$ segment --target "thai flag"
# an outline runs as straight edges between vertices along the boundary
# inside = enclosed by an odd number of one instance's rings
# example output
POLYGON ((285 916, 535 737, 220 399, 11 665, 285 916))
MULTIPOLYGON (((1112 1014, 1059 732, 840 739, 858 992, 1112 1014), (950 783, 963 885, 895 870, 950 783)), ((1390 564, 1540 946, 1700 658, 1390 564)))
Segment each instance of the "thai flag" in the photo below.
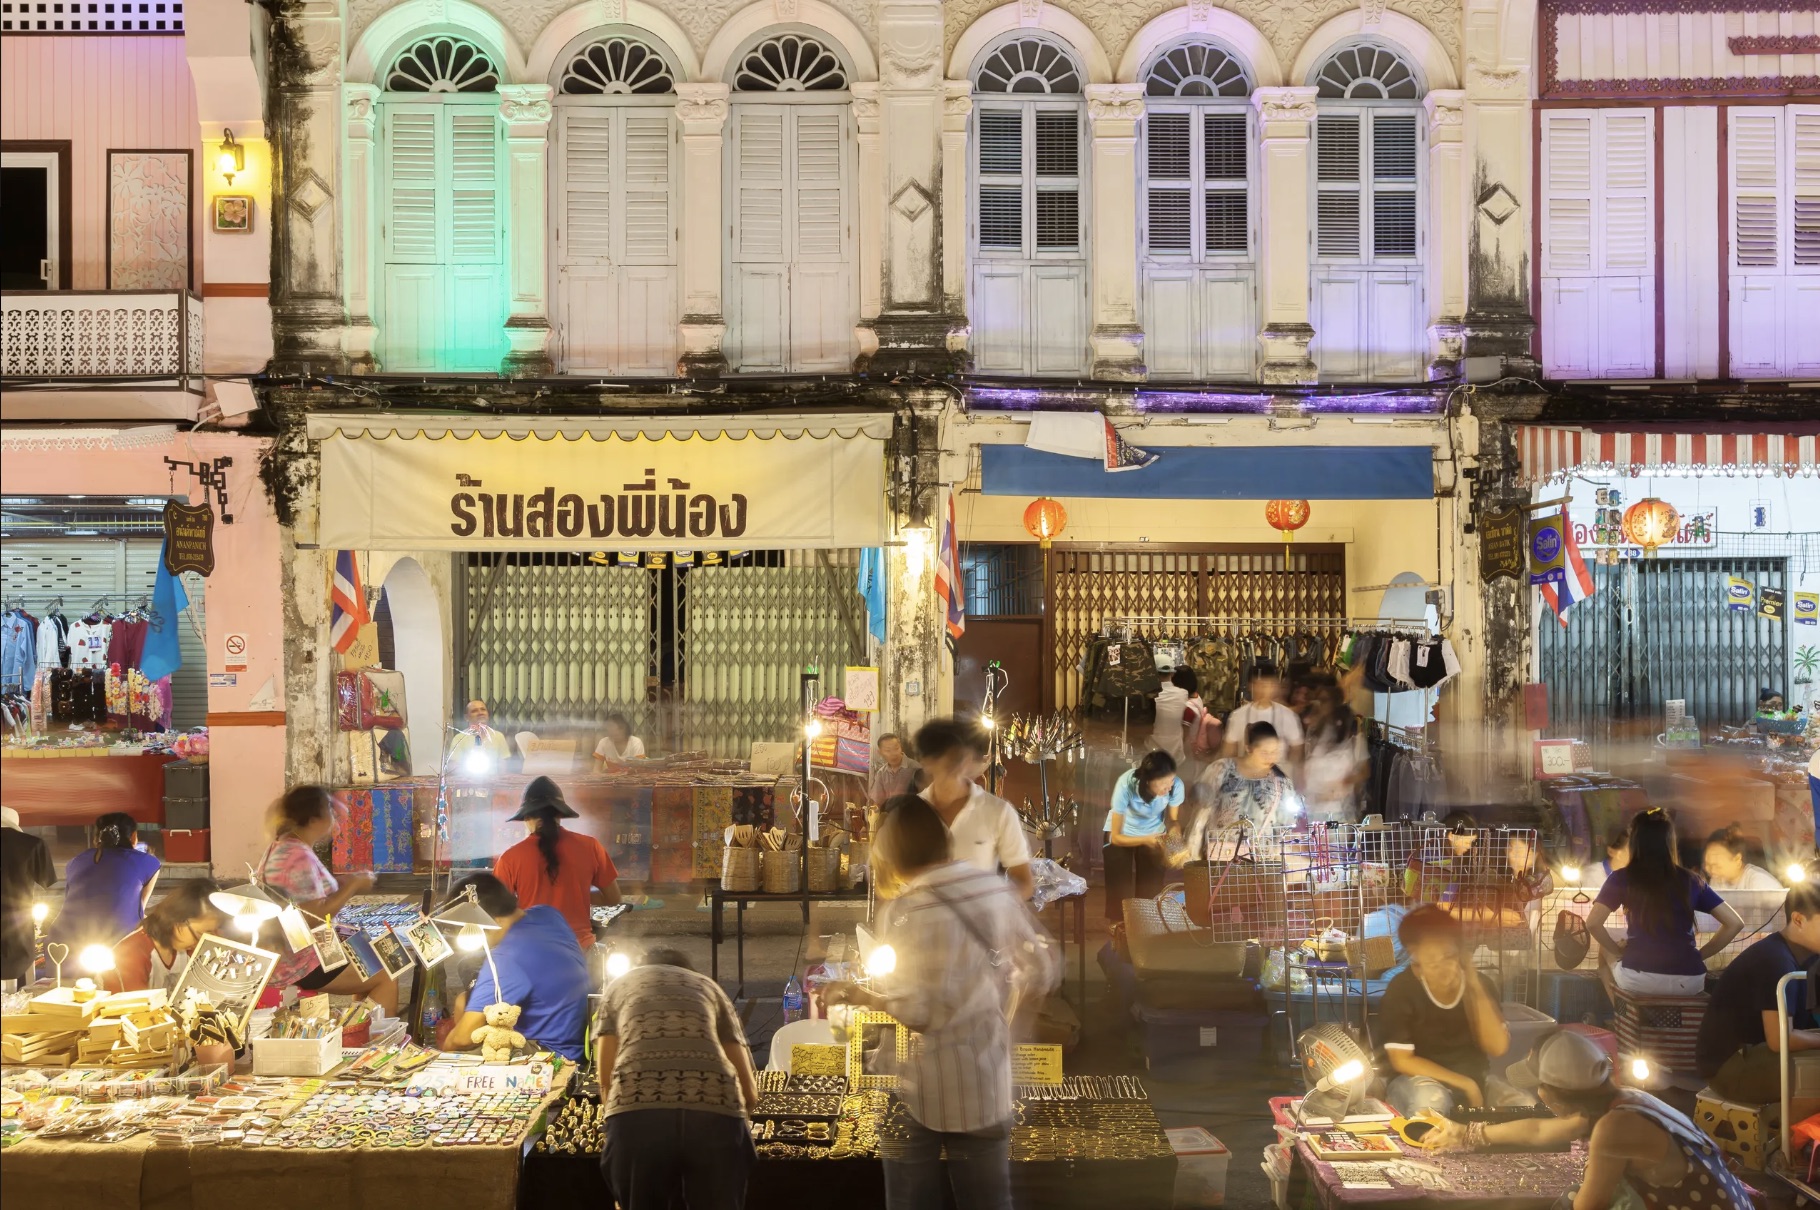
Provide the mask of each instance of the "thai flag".
POLYGON ((953 496, 951 490, 946 495, 936 554, 935 583, 936 593, 946 605, 946 624, 950 641, 958 640, 965 631, 964 589, 959 574, 958 538, 956 528, 953 496))
POLYGON ((345 654, 357 639, 359 628, 370 620, 354 552, 338 551, 336 557, 331 585, 331 638, 334 652, 345 654))
POLYGON ((1596 590, 1596 585, 1575 538, 1574 525, 1563 509, 1563 529, 1566 546, 1565 550, 1566 576, 1560 583, 1546 582, 1540 586, 1543 597, 1556 614, 1561 627, 1568 625, 1567 613, 1575 605, 1591 596, 1596 590))

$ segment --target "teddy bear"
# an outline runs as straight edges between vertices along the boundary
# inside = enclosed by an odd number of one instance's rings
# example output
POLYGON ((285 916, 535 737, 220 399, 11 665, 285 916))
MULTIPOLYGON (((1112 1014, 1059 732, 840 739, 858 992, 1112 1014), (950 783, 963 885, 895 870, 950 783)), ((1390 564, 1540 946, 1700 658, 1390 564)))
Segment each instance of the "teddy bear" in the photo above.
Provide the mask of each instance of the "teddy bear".
POLYGON ((524 1046, 526 1038, 514 1028, 520 1014, 519 1006, 503 1003, 493 1003, 483 1010, 485 1024, 473 1032, 473 1040, 480 1046, 483 1062, 509 1062, 516 1048, 524 1046))

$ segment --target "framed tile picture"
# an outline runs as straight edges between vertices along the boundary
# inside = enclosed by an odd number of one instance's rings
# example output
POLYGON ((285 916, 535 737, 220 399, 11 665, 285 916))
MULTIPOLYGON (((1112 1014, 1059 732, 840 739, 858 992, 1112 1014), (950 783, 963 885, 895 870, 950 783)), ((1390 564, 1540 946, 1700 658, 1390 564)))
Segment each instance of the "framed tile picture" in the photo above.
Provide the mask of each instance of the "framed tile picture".
POLYGON ((213 223, 215 231, 226 233, 250 233, 252 229, 254 202, 252 195, 223 194, 215 196, 213 223))

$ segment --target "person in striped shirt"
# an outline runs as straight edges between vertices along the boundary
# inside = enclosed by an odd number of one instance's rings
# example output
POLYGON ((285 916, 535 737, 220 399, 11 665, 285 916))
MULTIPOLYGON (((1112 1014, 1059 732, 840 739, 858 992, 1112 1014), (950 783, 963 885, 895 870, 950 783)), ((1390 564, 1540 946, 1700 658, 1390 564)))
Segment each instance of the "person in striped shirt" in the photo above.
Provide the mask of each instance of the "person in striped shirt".
POLYGON ((1011 1210, 1009 1146, 1013 1113, 1010 1020, 1023 1000, 1044 995, 1056 986, 1060 963, 1054 948, 1004 878, 955 858, 949 832, 936 810, 920 797, 905 795, 887 801, 871 853, 902 886, 901 893, 881 908, 882 937, 897 953, 896 970, 867 989, 851 983, 831 983, 823 994, 829 1004, 856 1004, 885 1011, 921 1037, 900 1075, 900 1095, 910 1115, 904 1137, 885 1140, 882 1148, 888 1210, 939 1210, 943 1203, 941 1158, 945 1148, 957 1210, 1011 1210))

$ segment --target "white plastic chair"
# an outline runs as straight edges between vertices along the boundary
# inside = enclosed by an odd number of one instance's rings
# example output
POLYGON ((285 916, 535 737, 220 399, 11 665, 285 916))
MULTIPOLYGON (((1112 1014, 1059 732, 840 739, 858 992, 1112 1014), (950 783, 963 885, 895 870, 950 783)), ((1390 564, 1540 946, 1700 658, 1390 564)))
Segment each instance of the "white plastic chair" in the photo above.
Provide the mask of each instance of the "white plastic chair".
POLYGON ((788 1071, 792 1047, 796 1045, 835 1045, 835 1037, 832 1024, 824 1019, 803 1019, 785 1024, 772 1036, 767 1070, 788 1071))

